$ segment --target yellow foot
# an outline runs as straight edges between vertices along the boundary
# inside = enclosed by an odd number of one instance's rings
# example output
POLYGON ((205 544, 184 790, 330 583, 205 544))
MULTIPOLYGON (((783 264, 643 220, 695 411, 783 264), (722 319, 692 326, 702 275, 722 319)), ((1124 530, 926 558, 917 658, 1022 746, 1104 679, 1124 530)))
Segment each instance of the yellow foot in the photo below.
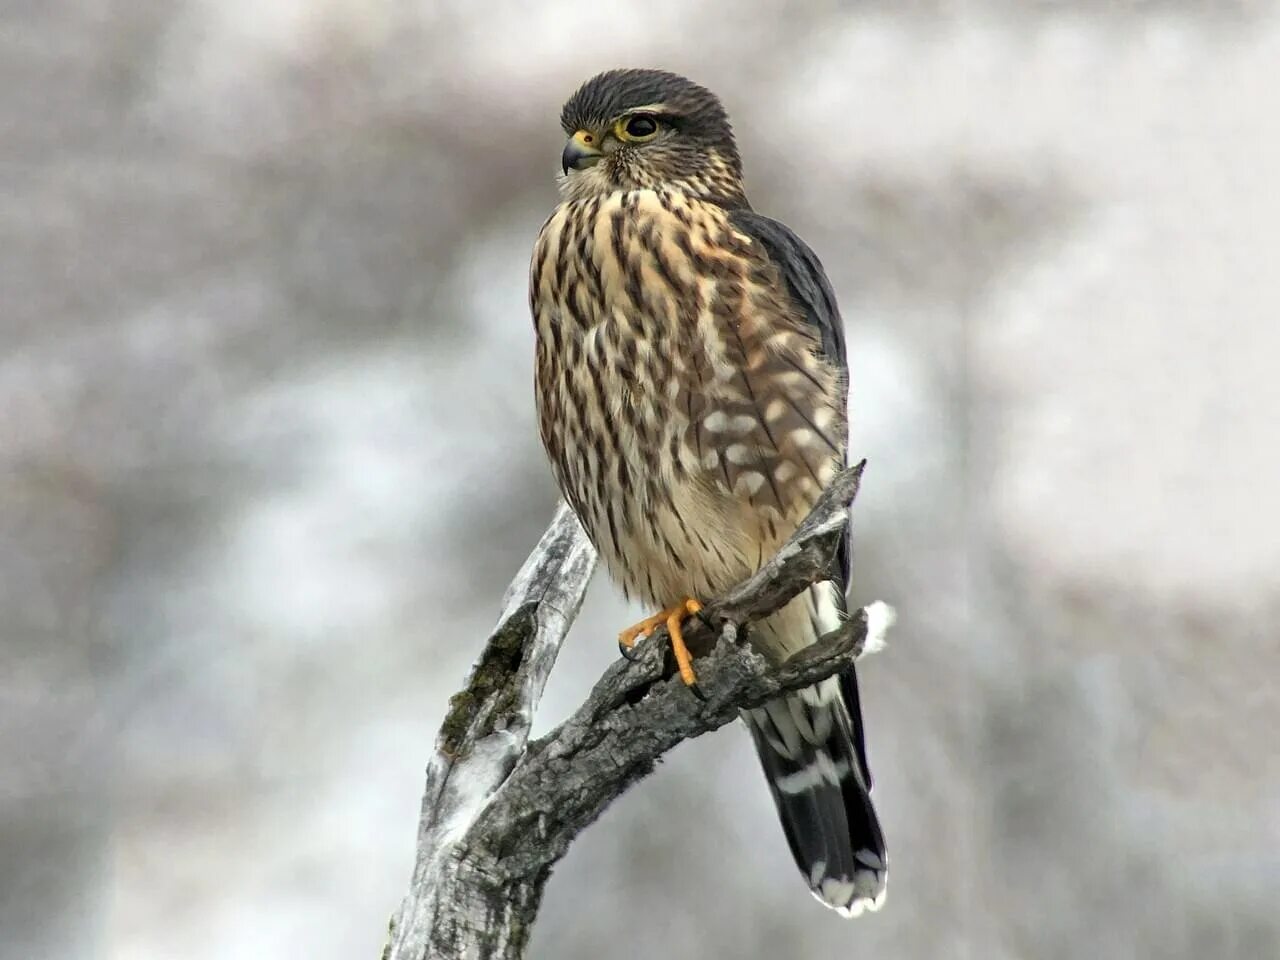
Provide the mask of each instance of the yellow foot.
POLYGON ((698 696, 703 696, 697 686, 691 655, 683 638, 682 623, 686 618, 701 611, 703 605, 695 599, 687 598, 683 602, 647 618, 621 632, 618 639, 619 646, 624 656, 631 658, 631 651, 639 637, 648 638, 660 625, 666 625, 681 678, 698 696))

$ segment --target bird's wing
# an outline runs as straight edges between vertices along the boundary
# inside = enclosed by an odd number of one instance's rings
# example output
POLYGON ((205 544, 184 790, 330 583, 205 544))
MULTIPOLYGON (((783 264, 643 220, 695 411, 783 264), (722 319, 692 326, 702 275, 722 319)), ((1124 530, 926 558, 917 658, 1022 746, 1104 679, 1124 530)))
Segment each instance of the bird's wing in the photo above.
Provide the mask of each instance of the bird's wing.
MULTIPOLYGON (((784 224, 748 209, 736 209, 729 214, 732 226, 760 245, 768 259, 776 266, 787 286, 790 295, 819 336, 824 356, 840 373, 839 409, 843 412, 847 409, 848 371, 843 323, 833 289, 817 256, 809 246, 784 224)), ((842 587, 847 588, 850 572, 850 539, 848 527, 837 558, 842 587)), ((842 415, 843 440, 847 446, 847 422, 842 415)))
POLYGON ((763 247, 768 257, 780 271, 791 295, 820 336, 825 357, 844 375, 848 375, 843 325, 834 292, 819 259, 809 246, 784 224, 747 209, 736 209, 729 214, 731 224, 763 247))
MULTIPOLYGON (((817 254, 787 226, 750 210, 736 210, 729 215, 732 225, 762 247, 768 258, 780 272, 792 299, 818 334, 824 356, 839 372, 839 410, 847 411, 848 368, 843 324, 834 292, 817 254)), ((867 758, 856 672, 851 666, 839 676, 840 693, 852 722, 852 737, 862 775, 863 790, 868 792, 873 781, 867 758)), ((851 574, 852 548, 850 527, 847 523, 832 573, 838 588, 837 604, 843 613, 851 574)), ((870 845, 883 853, 883 842, 868 795, 865 791, 854 805, 853 822, 865 824, 876 841, 870 845)), ((841 441, 848 446, 848 428, 846 415, 841 417, 841 441)), ((882 889, 883 873, 878 877, 882 889)), ((780 811, 786 806, 780 799, 780 811)))

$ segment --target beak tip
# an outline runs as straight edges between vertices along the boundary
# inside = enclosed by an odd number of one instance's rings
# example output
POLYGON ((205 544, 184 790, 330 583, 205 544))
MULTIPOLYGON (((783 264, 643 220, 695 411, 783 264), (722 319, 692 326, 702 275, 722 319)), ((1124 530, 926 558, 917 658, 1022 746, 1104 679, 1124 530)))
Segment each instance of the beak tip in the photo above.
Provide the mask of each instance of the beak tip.
POLYGON ((562 153, 561 161, 562 171, 566 175, 572 170, 580 170, 600 159, 600 153, 596 149, 582 145, 575 137, 567 143, 562 153))
POLYGON ((562 171, 566 176, 572 168, 573 170, 579 158, 583 155, 576 144, 571 141, 563 150, 561 160, 562 171))

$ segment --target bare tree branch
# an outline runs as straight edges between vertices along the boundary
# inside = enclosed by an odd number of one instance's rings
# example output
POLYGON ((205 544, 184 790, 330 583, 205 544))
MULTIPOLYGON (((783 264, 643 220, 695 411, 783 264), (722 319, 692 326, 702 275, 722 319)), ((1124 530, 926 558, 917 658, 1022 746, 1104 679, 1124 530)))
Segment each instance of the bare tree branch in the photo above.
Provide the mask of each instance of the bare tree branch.
POLYGON ((550 869, 563 856, 574 837, 676 744, 726 725, 744 709, 833 675, 882 642, 893 612, 881 602, 855 612, 844 625, 779 667, 738 642, 740 628, 775 611, 811 584, 829 576, 865 461, 837 476, 802 526, 759 572, 705 607, 708 626, 689 631, 691 646, 711 651, 696 662, 703 702, 672 675, 665 630, 639 645, 636 661, 619 660, 607 669, 583 705, 571 717, 540 740, 527 742, 532 716, 560 645, 579 607, 594 565, 594 554, 572 514, 563 506, 507 593, 505 609, 464 690, 453 698, 428 773, 419 832, 417 860, 409 892, 393 920, 383 960, 514 960, 523 956, 550 869))

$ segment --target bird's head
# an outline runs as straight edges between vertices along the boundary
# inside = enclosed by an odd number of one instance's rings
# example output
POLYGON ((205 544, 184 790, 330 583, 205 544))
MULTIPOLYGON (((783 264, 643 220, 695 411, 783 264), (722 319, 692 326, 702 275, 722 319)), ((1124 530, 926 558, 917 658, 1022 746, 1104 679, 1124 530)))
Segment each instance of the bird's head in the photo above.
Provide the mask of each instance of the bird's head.
POLYGON ((622 189, 667 188, 729 203, 744 203, 741 164, 728 118, 718 98, 708 90, 674 73, 645 69, 623 69, 604 72, 585 82, 564 105, 560 121, 569 139, 562 155, 561 191, 568 199, 581 199, 622 189))

